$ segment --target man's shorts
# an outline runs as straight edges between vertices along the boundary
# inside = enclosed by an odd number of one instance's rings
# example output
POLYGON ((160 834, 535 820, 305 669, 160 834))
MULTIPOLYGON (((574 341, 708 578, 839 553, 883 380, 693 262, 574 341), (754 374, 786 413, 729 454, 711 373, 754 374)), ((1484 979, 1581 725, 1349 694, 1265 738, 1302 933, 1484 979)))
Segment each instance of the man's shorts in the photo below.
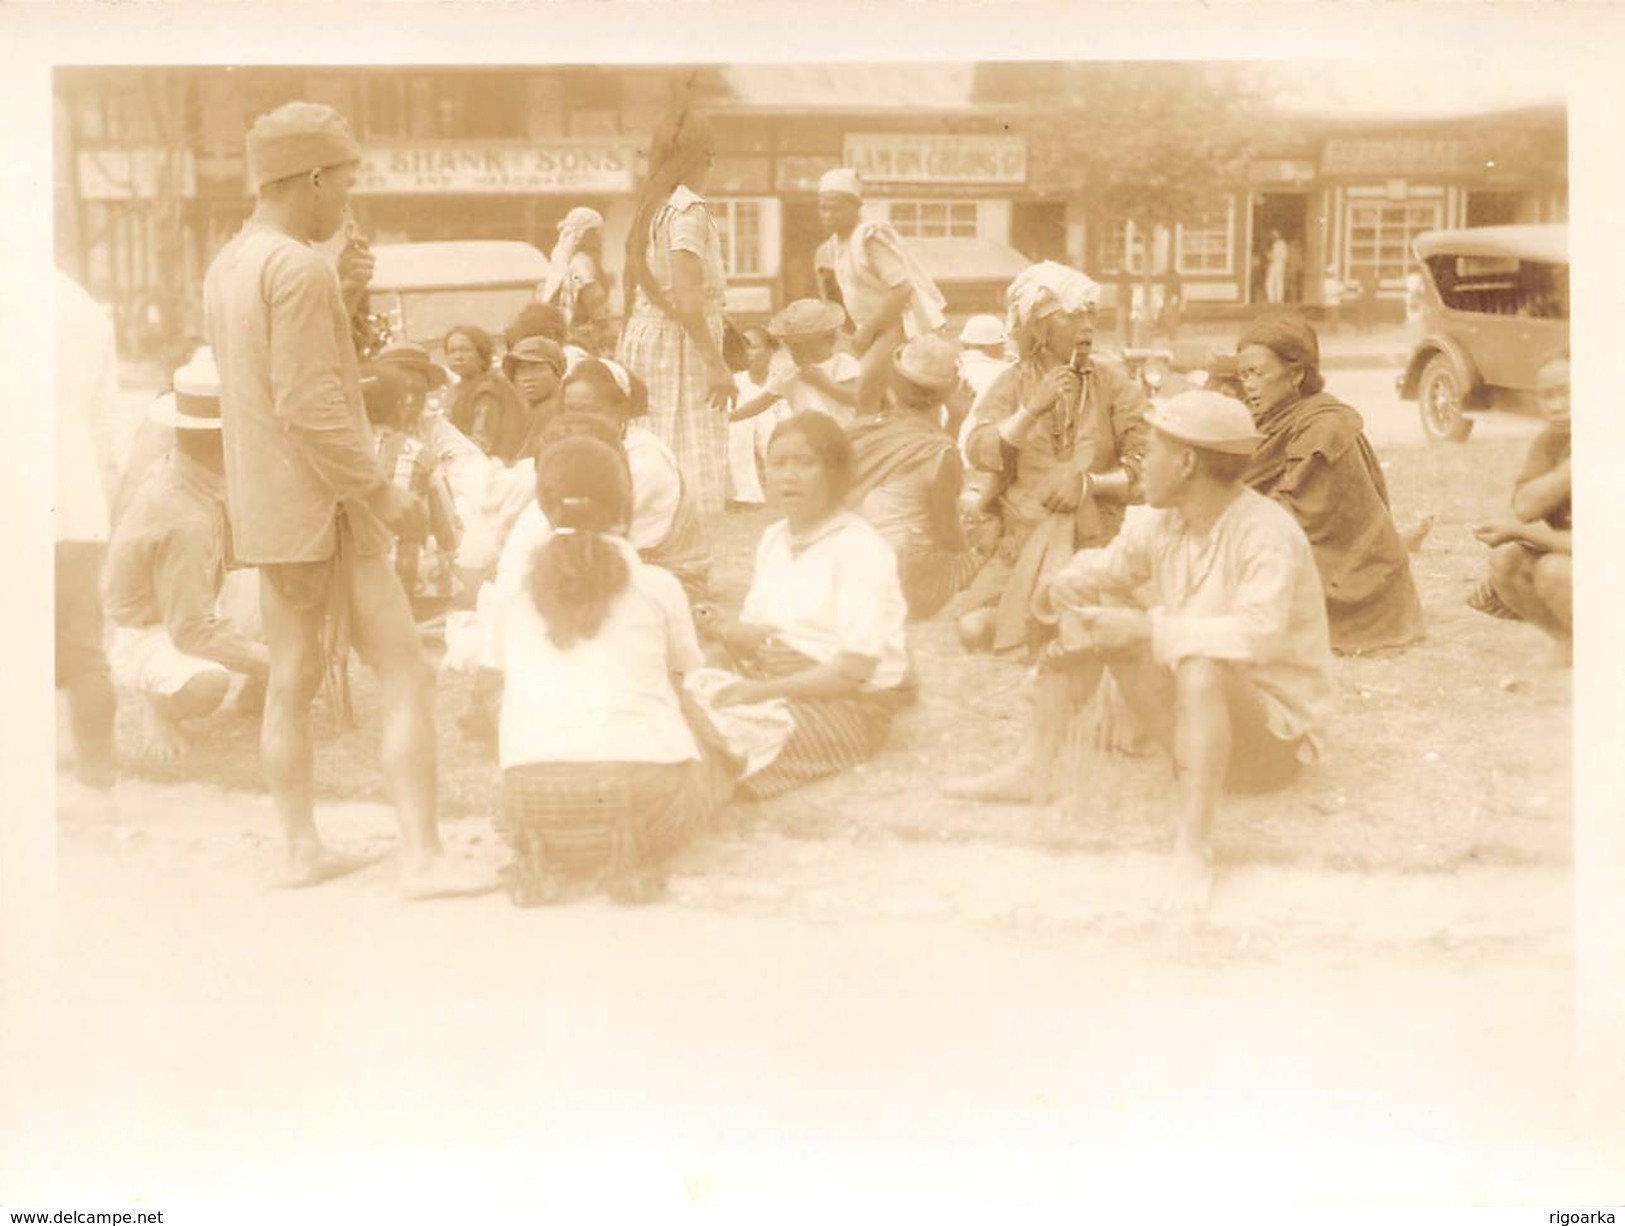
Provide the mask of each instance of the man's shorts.
POLYGON ((348 519, 341 511, 336 518, 335 549, 329 557, 317 561, 262 564, 258 568, 262 580, 285 605, 297 612, 308 614, 327 609, 335 578, 355 554, 355 540, 348 519))
POLYGON ((216 673, 229 678, 229 671, 219 663, 180 652, 162 624, 140 628, 114 627, 110 639, 108 658, 114 682, 121 688, 143 694, 172 697, 198 676, 216 673))

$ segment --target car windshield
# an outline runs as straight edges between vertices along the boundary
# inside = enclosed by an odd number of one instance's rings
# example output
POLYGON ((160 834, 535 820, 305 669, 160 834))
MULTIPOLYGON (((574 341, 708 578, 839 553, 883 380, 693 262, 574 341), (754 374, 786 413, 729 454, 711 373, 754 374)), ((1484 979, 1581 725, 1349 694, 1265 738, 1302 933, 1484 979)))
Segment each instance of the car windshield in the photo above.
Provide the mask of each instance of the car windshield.
POLYGON ((423 345, 439 356, 441 343, 449 329, 462 324, 475 324, 491 334, 499 334, 518 312, 535 297, 535 286, 526 284, 511 287, 383 293, 372 295, 371 310, 388 315, 393 337, 423 345))

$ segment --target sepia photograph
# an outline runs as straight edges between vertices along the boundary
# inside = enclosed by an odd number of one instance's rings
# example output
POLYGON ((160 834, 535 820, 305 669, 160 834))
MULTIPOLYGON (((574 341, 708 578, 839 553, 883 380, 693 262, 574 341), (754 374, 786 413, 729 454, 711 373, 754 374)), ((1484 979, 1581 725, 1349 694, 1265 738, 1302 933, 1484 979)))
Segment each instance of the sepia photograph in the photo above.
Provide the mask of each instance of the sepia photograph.
MULTIPOLYGON (((922 6, 766 6, 786 33, 821 11, 814 55, 740 26, 695 6, 344 5, 308 51, 265 10, 264 38, 162 38, 194 5, 52 51, 7 93, 47 176, 7 194, 39 242, 0 291, 45 341, 12 349, 36 408, 5 475, 40 504, 18 523, 41 633, 20 630, 7 771, 41 780, 6 808, 0 1062, 0 1204, 22 1221, 269 1221, 568 1205, 676 1212, 770 1204, 1437 1206, 1603 1211, 1623 1198, 1624 1057, 1586 1001, 1620 1010, 1609 917, 1587 920, 1585 880, 1617 880, 1618 762, 1577 746, 1577 685, 1618 695, 1611 579, 1575 575, 1570 360, 1580 371, 1582 438, 1614 400, 1585 353, 1619 326, 1617 288, 1571 302, 1571 221, 1618 214, 1575 142, 1598 61, 1572 21, 1537 51, 1489 5, 1460 5, 1421 58, 1336 5, 1280 47, 1237 37, 1159 39, 1145 11, 1129 54, 994 31, 998 6, 963 6, 915 47, 897 37, 922 6), (55 708, 28 696, 51 658, 55 708)), ((1608 537, 1607 467, 1582 470, 1587 541, 1608 537)), ((1229 5, 1256 35, 1283 10, 1229 5)))

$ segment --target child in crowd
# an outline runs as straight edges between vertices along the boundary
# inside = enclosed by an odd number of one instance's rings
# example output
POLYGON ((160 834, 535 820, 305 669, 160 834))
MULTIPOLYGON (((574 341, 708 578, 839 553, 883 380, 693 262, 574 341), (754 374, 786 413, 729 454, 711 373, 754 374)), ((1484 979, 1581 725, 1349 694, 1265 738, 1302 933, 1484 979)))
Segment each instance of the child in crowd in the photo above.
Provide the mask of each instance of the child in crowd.
MULTIPOLYGON (((425 502, 428 511, 429 535, 422 537, 400 536, 394 544, 395 568, 416 615, 421 620, 443 611, 458 592, 457 557, 461 527, 442 456, 421 437, 423 392, 397 363, 374 365, 361 381, 366 412, 375 430, 380 461, 392 480, 425 502)), ((448 431, 453 429, 442 420, 438 423, 448 431)))
POLYGON ((836 339, 845 314, 838 305, 815 299, 798 299, 768 321, 769 336, 783 342, 786 351, 772 358, 764 391, 748 403, 740 403, 732 413, 732 422, 747 421, 766 411, 782 398, 793 413, 819 411, 845 427, 856 419, 860 364, 850 353, 836 351, 836 339))
POLYGON ((504 357, 502 370, 518 390, 524 402, 524 414, 508 416, 493 425, 491 437, 474 440, 489 454, 510 465, 532 454, 549 417, 558 410, 560 403, 559 391, 568 360, 563 348, 544 336, 530 336, 517 341, 504 357))
POLYGON ((790 411, 781 396, 768 390, 769 371, 776 351, 772 339, 763 327, 753 326, 743 330, 747 367, 736 374, 738 408, 731 416, 729 432, 729 468, 732 491, 728 509, 743 509, 762 506, 765 502, 762 479, 767 443, 773 429, 790 411), (771 397, 766 407, 745 418, 739 416, 745 406, 754 406, 763 395, 771 397))

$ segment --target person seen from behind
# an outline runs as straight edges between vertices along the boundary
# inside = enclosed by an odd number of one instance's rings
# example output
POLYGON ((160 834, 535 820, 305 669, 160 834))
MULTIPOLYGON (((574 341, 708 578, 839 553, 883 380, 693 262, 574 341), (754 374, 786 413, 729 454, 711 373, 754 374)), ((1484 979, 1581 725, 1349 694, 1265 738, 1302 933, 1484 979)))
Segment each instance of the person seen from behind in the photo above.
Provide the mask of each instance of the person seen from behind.
POLYGON ((499 738, 502 798, 496 829, 514 858, 504 877, 511 900, 522 907, 563 900, 572 879, 600 879, 612 900, 646 904, 663 890, 665 861, 701 828, 732 790, 735 766, 690 729, 675 680, 703 664, 687 600, 673 575, 641 561, 625 534, 632 512, 631 474, 610 445, 579 435, 546 446, 537 457, 537 501, 552 530, 533 550, 524 571, 498 581, 485 663, 503 677, 499 738))

